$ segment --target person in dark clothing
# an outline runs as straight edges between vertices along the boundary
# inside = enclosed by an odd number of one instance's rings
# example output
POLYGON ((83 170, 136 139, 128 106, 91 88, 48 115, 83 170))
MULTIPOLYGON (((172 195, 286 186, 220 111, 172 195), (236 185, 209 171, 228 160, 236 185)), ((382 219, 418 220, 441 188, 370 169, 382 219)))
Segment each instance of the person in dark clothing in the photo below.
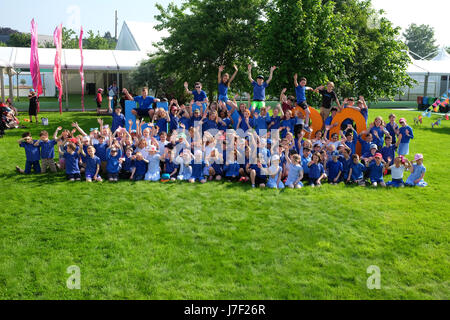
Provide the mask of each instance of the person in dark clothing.
POLYGON ((35 118, 37 124, 38 122, 37 114, 38 112, 37 107, 38 103, 38 99, 36 95, 36 93, 34 89, 30 89, 30 92, 28 96, 29 102, 29 108, 28 115, 29 113, 30 123, 34 122, 32 120, 33 115, 35 118))

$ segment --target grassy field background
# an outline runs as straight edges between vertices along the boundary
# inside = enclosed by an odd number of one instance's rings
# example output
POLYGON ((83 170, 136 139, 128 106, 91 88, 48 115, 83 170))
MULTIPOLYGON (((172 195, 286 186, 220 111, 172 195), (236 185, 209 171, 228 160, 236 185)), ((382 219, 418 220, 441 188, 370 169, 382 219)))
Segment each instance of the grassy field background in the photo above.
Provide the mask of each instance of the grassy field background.
MULTIPOLYGON (((58 125, 68 128, 75 119, 85 129, 96 126, 96 115, 92 113, 46 113, 39 115, 49 118, 50 126, 26 124, 29 128, 8 131, 0 141, 0 178, 1 194, 0 217, 0 299, 448 299, 450 295, 448 170, 450 155, 450 121, 443 121, 440 128, 431 129, 430 123, 437 117, 425 118, 422 126, 413 126, 415 136, 410 149, 411 154, 422 152, 425 159, 427 188, 381 189, 323 185, 320 189, 307 187, 301 190, 270 190, 252 189, 249 184, 210 182, 205 184, 132 182, 104 183, 67 182, 63 173, 25 176, 16 174, 13 167, 25 164, 24 151, 16 143, 24 131, 30 130, 36 139, 43 128, 52 133, 58 125), (367 277, 366 268, 372 265, 379 266, 381 273, 381 290, 369 290, 366 285, 367 277), (77 265, 81 272, 81 290, 70 290, 66 287, 67 267, 77 265)), ((411 123, 419 113, 410 111, 395 111, 398 117, 404 117, 411 123)), ((370 110, 370 120, 380 114, 386 119, 391 110, 370 110)))

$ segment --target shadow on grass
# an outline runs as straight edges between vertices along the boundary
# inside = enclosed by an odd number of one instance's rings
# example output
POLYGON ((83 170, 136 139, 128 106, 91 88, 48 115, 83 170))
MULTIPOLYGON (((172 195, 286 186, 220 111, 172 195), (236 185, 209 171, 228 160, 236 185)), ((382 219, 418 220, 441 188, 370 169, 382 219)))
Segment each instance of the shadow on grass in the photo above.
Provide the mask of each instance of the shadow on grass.
POLYGON ((426 131, 434 133, 445 134, 450 135, 450 127, 445 127, 441 126, 432 128, 431 126, 429 127, 422 127, 421 129, 426 131))

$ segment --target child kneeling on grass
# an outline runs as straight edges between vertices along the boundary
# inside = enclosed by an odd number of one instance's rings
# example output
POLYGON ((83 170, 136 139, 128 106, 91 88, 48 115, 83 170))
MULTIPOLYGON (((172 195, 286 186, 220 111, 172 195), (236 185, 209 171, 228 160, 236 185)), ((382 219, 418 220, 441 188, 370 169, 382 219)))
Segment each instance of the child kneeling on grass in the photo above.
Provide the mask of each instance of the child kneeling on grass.
POLYGON ((101 165, 101 161, 100 158, 95 155, 95 148, 92 146, 88 146, 87 151, 88 155, 85 158, 86 167, 85 172, 86 181, 88 182, 92 182, 92 180, 97 181, 102 181, 102 179, 99 173, 101 165))
POLYGON ((20 173, 30 174, 33 167, 35 173, 41 173, 41 169, 39 159, 40 161, 40 150, 39 145, 36 146, 39 140, 33 140, 31 135, 28 131, 22 134, 22 139, 18 140, 19 146, 25 149, 26 161, 25 170, 20 169, 20 167, 16 165, 16 171, 20 173))
POLYGON ((325 173, 323 165, 320 162, 321 158, 320 157, 320 153, 316 152, 312 157, 312 161, 308 163, 309 171, 309 183, 311 187, 317 186, 321 186, 321 181, 322 179, 327 177, 326 173, 325 173))
POLYGON ((80 171, 79 166, 80 155, 83 151, 80 140, 77 140, 78 146, 72 141, 68 143, 66 147, 60 146, 59 151, 63 156, 65 160, 65 166, 67 179, 71 181, 80 181, 81 179, 80 171))
POLYGON ((386 185, 383 178, 383 172, 385 168, 385 165, 387 168, 387 164, 383 161, 381 153, 376 153, 374 156, 374 161, 373 159, 370 163, 366 163, 367 168, 368 166, 370 180, 372 184, 372 186, 377 187, 378 184, 383 187, 386 187, 386 185))
POLYGON ((352 157, 352 161, 353 161, 350 166, 349 174, 348 175, 347 182, 355 183, 359 185, 360 186, 365 186, 364 173, 366 171, 366 167, 360 162, 358 154, 353 154, 352 157))
POLYGON ((118 177, 121 166, 119 159, 120 159, 122 155, 122 151, 116 147, 112 147, 107 149, 107 164, 106 168, 108 173, 108 178, 110 182, 116 182, 118 181, 118 177))

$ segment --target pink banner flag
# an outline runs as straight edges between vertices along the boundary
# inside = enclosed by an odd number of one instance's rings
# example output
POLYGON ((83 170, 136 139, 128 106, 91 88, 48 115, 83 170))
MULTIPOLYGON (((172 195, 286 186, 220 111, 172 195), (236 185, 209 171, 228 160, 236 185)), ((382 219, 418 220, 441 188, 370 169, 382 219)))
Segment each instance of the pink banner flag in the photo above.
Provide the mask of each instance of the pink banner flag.
POLYGON ((53 73, 55 84, 58 89, 59 93, 58 102, 59 100, 59 110, 61 114, 62 112, 62 91, 61 70, 61 66, 62 44, 62 24, 59 25, 59 26, 55 28, 54 35, 53 35, 55 47, 56 47, 55 63, 54 64, 53 73))
MULTIPOLYGON (((38 51, 38 41, 37 26, 33 18, 31 22, 31 34, 30 67, 30 71, 32 79, 33 87, 37 94, 38 99, 43 92, 40 72, 39 60, 38 51)), ((37 107, 39 113, 39 101, 37 107)))
POLYGON ((80 70, 81 84, 81 103, 83 113, 84 111, 84 89, 85 85, 84 76, 83 66, 84 62, 83 51, 82 47, 83 43, 82 36, 83 38, 83 29, 81 25, 79 41, 79 45, 81 60, 80 70))

